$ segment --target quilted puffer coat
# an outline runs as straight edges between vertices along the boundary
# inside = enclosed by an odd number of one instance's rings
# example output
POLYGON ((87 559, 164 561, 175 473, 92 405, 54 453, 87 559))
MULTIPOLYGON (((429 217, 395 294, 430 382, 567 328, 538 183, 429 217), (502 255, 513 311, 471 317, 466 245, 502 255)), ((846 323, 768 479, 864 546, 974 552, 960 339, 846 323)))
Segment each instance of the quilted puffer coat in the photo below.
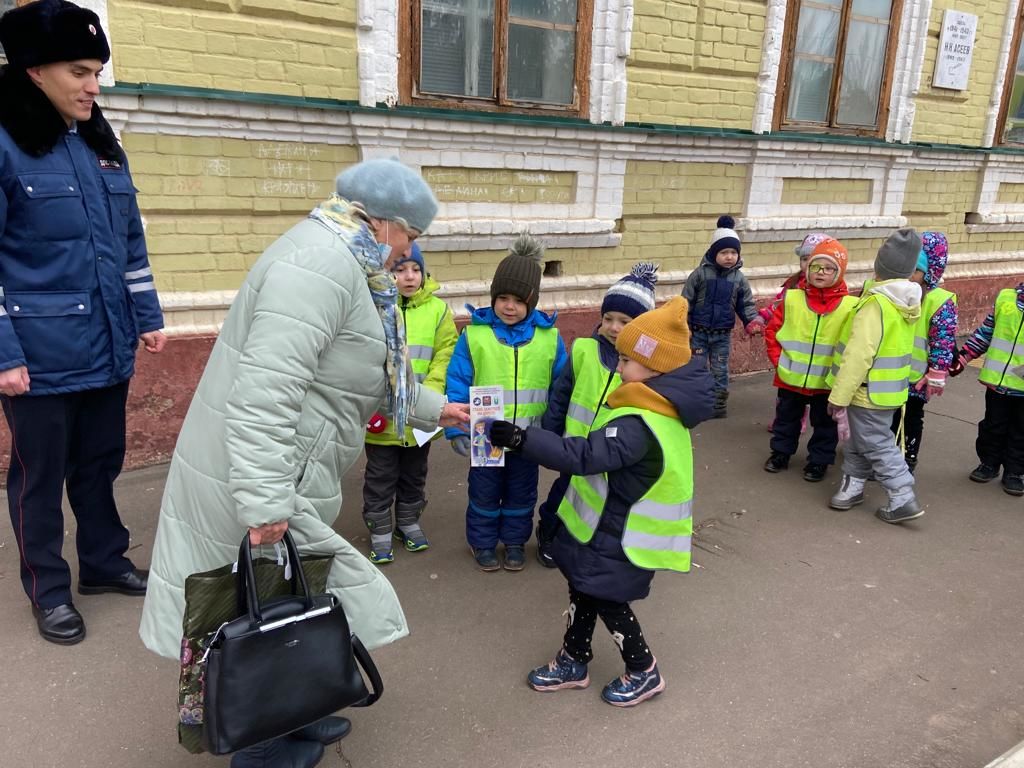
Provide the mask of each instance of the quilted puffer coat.
MULTIPOLYGON (((313 219, 295 225, 267 249, 251 270, 231 307, 188 412, 175 449, 164 492, 140 634, 147 647, 164 656, 179 657, 186 576, 234 561, 246 528, 286 519, 300 550, 335 554, 327 585, 344 606, 352 629, 369 648, 389 643, 409 633, 395 590, 379 570, 330 527, 341 509, 341 478, 362 452, 365 424, 384 398, 385 336, 361 267, 341 236, 313 219)), ((422 388, 410 424, 422 429, 435 429, 444 402, 441 394, 422 388)))

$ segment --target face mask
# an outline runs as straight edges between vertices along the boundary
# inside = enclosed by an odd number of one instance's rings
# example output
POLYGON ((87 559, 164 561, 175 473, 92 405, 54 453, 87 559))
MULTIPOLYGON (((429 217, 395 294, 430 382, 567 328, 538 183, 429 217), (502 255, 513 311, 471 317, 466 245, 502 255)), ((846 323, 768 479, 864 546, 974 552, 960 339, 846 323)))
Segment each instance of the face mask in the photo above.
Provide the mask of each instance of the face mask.
MULTIPOLYGON (((385 242, 378 245, 382 265, 386 264, 392 252, 392 247, 385 242)), ((389 238, 389 222, 385 221, 385 241, 389 238)))

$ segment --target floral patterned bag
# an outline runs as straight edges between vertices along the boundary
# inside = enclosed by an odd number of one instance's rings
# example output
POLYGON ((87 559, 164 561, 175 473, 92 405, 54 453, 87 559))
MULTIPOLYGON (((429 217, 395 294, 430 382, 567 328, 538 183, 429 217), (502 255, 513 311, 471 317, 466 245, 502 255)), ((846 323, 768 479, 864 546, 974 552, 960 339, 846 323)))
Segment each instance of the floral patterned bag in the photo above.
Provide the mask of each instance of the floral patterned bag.
MULTIPOLYGON (((204 660, 208 643, 221 625, 238 617, 245 612, 245 607, 237 604, 237 577, 233 563, 214 570, 190 575, 185 582, 185 605, 178 694, 178 740, 191 753, 202 753, 203 693, 204 660)), ((294 587, 281 561, 258 557, 253 563, 258 592, 264 598, 288 595, 294 587)), ((324 593, 333 555, 301 555, 302 568, 312 594, 324 593)))

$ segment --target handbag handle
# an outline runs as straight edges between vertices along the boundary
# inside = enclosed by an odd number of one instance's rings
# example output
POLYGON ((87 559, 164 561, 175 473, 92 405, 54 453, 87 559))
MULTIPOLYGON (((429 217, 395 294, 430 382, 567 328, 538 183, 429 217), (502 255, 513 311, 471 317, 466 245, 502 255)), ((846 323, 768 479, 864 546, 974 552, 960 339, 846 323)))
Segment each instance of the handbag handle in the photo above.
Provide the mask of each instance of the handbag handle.
MULTIPOLYGON (((257 625, 263 622, 259 601, 248 531, 244 536, 239 549, 239 563, 244 565, 239 568, 236 588, 240 604, 244 593, 246 602, 245 611, 240 610, 240 613, 248 612, 252 624, 257 625)), ((284 534, 284 541, 292 568, 292 593, 298 594, 295 589, 296 582, 301 586, 305 601, 307 612, 313 609, 313 603, 308 584, 297 548, 290 533, 287 530, 284 534)))
POLYGON ((382 679, 378 670, 369 653, 357 635, 351 634, 351 641, 354 657, 358 665, 364 672, 370 683, 370 693, 366 698, 351 706, 358 707, 364 707, 371 706, 382 696, 384 687, 382 679))

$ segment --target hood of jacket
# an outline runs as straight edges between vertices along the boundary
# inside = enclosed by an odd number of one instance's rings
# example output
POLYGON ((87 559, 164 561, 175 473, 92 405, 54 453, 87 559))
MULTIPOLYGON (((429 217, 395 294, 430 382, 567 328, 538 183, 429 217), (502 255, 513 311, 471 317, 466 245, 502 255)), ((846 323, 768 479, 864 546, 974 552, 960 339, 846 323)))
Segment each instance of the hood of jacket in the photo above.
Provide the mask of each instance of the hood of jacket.
POLYGON ((558 313, 550 315, 536 309, 531 312, 522 320, 514 325, 506 325, 491 307, 476 309, 470 305, 466 305, 471 313, 470 324, 479 325, 488 325, 493 328, 496 336, 504 343, 514 346, 530 341, 533 336, 534 328, 553 328, 558 313))
POLYGON ((710 249, 704 253, 703 264, 707 265, 713 268, 719 276, 724 276, 742 268, 743 264, 742 255, 738 257, 736 264, 729 268, 724 268, 717 264, 715 260, 717 254, 712 254, 710 249))
POLYGON ((434 296, 435 292, 440 288, 440 284, 433 278, 429 275, 426 275, 419 289, 411 297, 400 297, 399 307, 404 308, 411 308, 420 306, 425 303, 434 296))
POLYGON ((818 288, 809 284, 804 276, 799 282, 797 287, 805 292, 809 308, 819 314, 825 314, 834 311, 845 296, 849 295, 849 290, 844 280, 840 280, 834 285, 827 288, 818 288))
POLYGON ((614 343, 609 340, 599 332, 599 327, 592 333, 592 338, 598 341, 599 356, 603 365, 610 370, 616 370, 618 363, 618 352, 615 347, 614 343))
POLYGON ((709 371, 706 356, 694 355, 686 365, 642 382, 625 383, 608 397, 608 406, 621 407, 629 406, 640 407, 678 418, 684 426, 690 429, 711 418, 714 404, 714 383, 709 371))
POLYGON ((921 286, 906 279, 893 279, 872 284, 868 289, 868 293, 884 295, 888 298, 908 323, 915 323, 920 316, 920 308, 922 292, 921 286))
POLYGON ((928 266, 923 278, 923 284, 929 290, 938 286, 942 279, 948 260, 948 242, 944 233, 927 231, 922 234, 922 250, 927 258, 928 266))

